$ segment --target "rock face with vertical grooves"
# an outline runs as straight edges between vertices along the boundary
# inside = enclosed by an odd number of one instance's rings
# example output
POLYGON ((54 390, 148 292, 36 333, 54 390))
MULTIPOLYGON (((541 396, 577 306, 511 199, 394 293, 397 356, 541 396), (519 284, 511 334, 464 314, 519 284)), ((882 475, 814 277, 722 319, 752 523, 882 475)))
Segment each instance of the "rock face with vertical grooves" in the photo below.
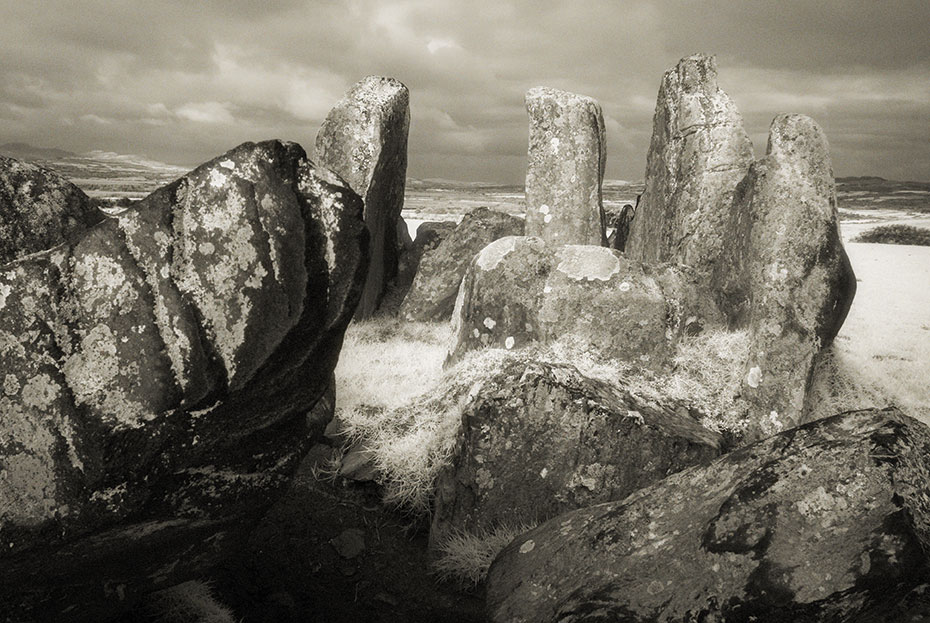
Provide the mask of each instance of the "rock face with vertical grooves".
POLYGON ((314 166, 296 143, 246 143, 209 162, 68 243, 0 267, 0 542, 0 611, 18 621, 101 621, 131 606, 140 594, 203 574, 235 546, 287 482, 294 467, 331 416, 331 409, 315 407, 329 387, 345 328, 354 312, 367 266, 367 241, 360 198, 332 173, 314 166))
POLYGON ((759 425, 766 434, 800 424, 814 363, 821 349, 831 343, 844 321, 856 291, 856 280, 840 237, 834 180, 826 136, 814 121, 803 115, 779 115, 772 122, 766 156, 755 162, 737 192, 728 252, 715 274, 713 285, 732 324, 745 324, 750 328, 752 344, 742 393, 761 417, 759 425))
POLYGON ((453 231, 449 233, 435 249, 425 252, 420 260, 416 275, 399 313, 408 320, 425 321, 447 320, 451 317, 457 293, 463 277, 473 257, 491 242, 506 236, 518 236, 523 234, 524 223, 522 219, 483 207, 479 207, 469 212, 453 231))
POLYGON ((658 96, 653 123, 653 133, 648 153, 644 192, 632 223, 625 251, 630 258, 652 262, 670 261, 687 264, 702 272, 712 268, 728 243, 726 225, 729 221, 734 191, 753 161, 752 145, 743 127, 741 116, 726 94, 718 88, 716 61, 712 56, 696 55, 682 60, 664 75, 658 96))
POLYGON ((648 266, 628 260, 620 252, 603 247, 584 245, 551 246, 539 238, 509 236, 493 242, 475 256, 463 280, 453 315, 453 346, 448 360, 454 361, 470 350, 486 347, 518 348, 530 342, 549 343, 562 339, 571 339, 574 347, 606 357, 635 362, 656 370, 664 365, 681 335, 711 325, 721 326, 723 319, 716 308, 713 298, 697 275, 686 267, 648 266))
POLYGON ((885 621, 884 615, 927 580, 930 563, 930 428, 893 409, 842 414, 793 429, 728 454, 703 467, 696 467, 674 474, 619 501, 601 504, 560 515, 514 540, 496 559, 488 574, 487 600, 489 619, 497 623, 580 621, 678 622, 683 621, 754 621, 758 622, 885 621))
POLYGON ((397 276, 399 251, 397 228, 403 205, 407 162, 407 143, 409 124, 409 93, 407 87, 392 78, 369 76, 354 85, 329 113, 322 125, 316 138, 315 156, 319 164, 337 172, 364 201, 365 221, 370 233, 370 266, 364 290, 355 317, 368 317, 377 309, 390 283, 397 276))
POLYGON ((8 157, 0 156, 0 264, 55 246, 81 233, 101 220, 104 216, 80 189, 53 171, 8 157))
POLYGON ((462 414, 462 424, 452 462, 438 477, 430 540, 439 544, 449 534, 481 534, 503 526, 533 525, 566 511, 606 501, 619 500, 638 489, 686 467, 708 462, 720 454, 720 437, 703 427, 687 413, 643 401, 604 382, 584 377, 573 365, 541 362, 516 352, 496 373, 470 392, 462 414))
POLYGON ((592 98, 547 87, 536 87, 528 91, 525 98, 529 119, 529 140, 526 182, 526 234, 539 237, 554 244, 606 245, 605 222, 601 190, 606 160, 606 143, 604 122, 600 105, 592 98))

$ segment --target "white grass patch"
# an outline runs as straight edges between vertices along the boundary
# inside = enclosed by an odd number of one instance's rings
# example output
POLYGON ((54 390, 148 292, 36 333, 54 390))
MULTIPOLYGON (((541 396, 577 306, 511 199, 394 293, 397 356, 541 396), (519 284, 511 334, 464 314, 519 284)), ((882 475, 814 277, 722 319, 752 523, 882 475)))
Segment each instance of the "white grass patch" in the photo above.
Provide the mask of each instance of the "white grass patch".
POLYGON ((404 405, 439 381, 449 333, 449 325, 442 323, 406 323, 391 318, 352 323, 347 330, 339 361, 335 369, 337 410, 350 410, 362 405, 386 408, 396 408, 404 405))
POLYGON ((846 248, 858 280, 856 295, 845 323, 834 342, 832 357, 835 362, 825 361, 828 371, 832 365, 841 377, 837 380, 830 380, 838 404, 848 405, 852 408, 866 408, 871 401, 877 406, 894 405, 910 416, 930 425, 930 283, 930 248, 904 245, 849 243, 846 248))

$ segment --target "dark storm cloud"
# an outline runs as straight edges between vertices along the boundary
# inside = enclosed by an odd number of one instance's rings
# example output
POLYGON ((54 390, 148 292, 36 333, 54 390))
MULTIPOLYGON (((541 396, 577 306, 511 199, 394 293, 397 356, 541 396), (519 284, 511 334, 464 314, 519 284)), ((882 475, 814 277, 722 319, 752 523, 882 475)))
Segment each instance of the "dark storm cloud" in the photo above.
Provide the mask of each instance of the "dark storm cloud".
POLYGON ((81 2, 6 3, 0 10, 0 142, 18 140, 79 151, 97 148, 145 155, 192 165, 245 140, 278 137, 295 140, 310 148, 322 117, 351 84, 367 74, 393 75, 411 88, 410 175, 519 182, 524 175, 527 126, 522 94, 536 84, 559 87, 597 97, 604 109, 608 133, 608 177, 633 179, 642 177, 656 93, 662 72, 684 56, 700 50, 718 54, 721 84, 741 110, 758 152, 764 149, 768 125, 777 112, 803 112, 823 125, 831 142, 836 174, 879 174, 889 177, 930 179, 930 4, 924 0, 878 3, 871 0, 750 2, 635 0, 518 1, 378 0, 254 2, 250 0, 209 0, 196 3, 166 0, 147 3, 89 1, 81 2))

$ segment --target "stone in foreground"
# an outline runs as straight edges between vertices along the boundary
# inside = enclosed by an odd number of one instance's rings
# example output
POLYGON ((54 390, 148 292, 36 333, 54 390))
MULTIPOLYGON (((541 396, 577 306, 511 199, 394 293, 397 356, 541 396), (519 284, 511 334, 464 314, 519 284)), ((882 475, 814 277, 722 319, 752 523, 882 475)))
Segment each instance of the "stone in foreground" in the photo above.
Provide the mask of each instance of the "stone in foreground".
POLYGON ((518 236, 523 234, 524 220, 482 206, 469 212, 452 232, 446 235, 438 247, 423 254, 413 283, 403 303, 400 312, 407 320, 422 321, 448 320, 451 316, 460 284, 469 264, 476 254, 493 241, 506 236, 518 236))
POLYGON ((684 621, 743 621, 768 622, 873 621, 928 580, 930 541, 930 428, 892 409, 854 412, 831 417, 785 432, 726 455, 707 466, 681 471, 620 501, 601 504, 561 515, 514 540, 496 559, 489 572, 487 599, 489 618, 496 623, 579 621, 679 622, 684 621))
POLYGON ((316 138, 315 156, 319 165, 330 169, 340 175, 364 201, 364 218, 370 234, 370 264, 364 289, 355 316, 364 319, 377 310, 390 284, 397 276, 399 248, 397 238, 398 224, 403 206, 406 177, 409 119, 409 93, 407 87, 392 78, 369 76, 354 85, 327 115, 316 138))
POLYGON ((78 236, 103 218, 103 213, 98 210, 84 192, 58 174, 48 169, 11 158, 0 156, 0 265, 52 247, 78 236))
POLYGON ((602 382, 585 377, 572 365, 540 362, 515 354, 491 377, 469 393, 452 463, 438 477, 430 541, 439 544, 448 534, 481 534, 502 526, 534 525, 561 513, 601 502, 622 499, 636 490, 692 465, 706 463, 720 455, 720 437, 704 428, 688 414, 646 402, 602 382))
POLYGON ((604 212, 602 204, 602 184, 606 159, 606 143, 604 122, 600 105, 592 98, 547 87, 536 87, 528 91, 525 98, 529 121, 528 163, 525 188, 526 202, 526 234, 557 244, 606 245, 604 212))
POLYGON ((702 272, 710 270, 728 245, 728 231, 733 195, 753 160, 752 144, 742 125, 742 117, 725 92, 718 88, 715 57, 696 55, 683 59, 665 74, 659 91, 653 123, 653 132, 647 158, 644 192, 631 225, 625 251, 630 258, 651 262, 677 262, 689 265, 702 272))
POLYGON ((274 501, 304 453, 332 415, 326 395, 346 327, 357 303, 367 264, 361 200, 333 174, 312 164, 296 143, 247 143, 205 164, 71 242, 0 267, 0 468, 0 611, 14 621, 103 621, 130 607, 141 594, 200 576, 238 547, 249 527, 274 501))

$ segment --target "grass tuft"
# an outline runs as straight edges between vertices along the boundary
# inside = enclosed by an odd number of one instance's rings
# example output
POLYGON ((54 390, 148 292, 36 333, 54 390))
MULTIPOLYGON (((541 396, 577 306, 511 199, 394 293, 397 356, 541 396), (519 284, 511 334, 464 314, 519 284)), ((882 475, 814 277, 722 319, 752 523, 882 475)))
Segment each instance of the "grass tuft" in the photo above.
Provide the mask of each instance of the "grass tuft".
POLYGON ((209 585, 202 581, 189 581, 152 594, 147 597, 147 609, 158 623, 235 623, 236 620, 232 611, 218 602, 214 596, 209 585))
POLYGON ((463 581, 477 586, 485 580, 489 568, 498 554, 518 536, 533 529, 535 525, 524 524, 519 526, 504 525, 491 530, 481 530, 477 534, 458 531, 451 534, 436 548, 439 556, 433 565, 443 579, 463 581))
POLYGON ((902 224, 892 224, 879 226, 866 231, 853 238, 851 242, 875 243, 930 246, 930 229, 902 224))

